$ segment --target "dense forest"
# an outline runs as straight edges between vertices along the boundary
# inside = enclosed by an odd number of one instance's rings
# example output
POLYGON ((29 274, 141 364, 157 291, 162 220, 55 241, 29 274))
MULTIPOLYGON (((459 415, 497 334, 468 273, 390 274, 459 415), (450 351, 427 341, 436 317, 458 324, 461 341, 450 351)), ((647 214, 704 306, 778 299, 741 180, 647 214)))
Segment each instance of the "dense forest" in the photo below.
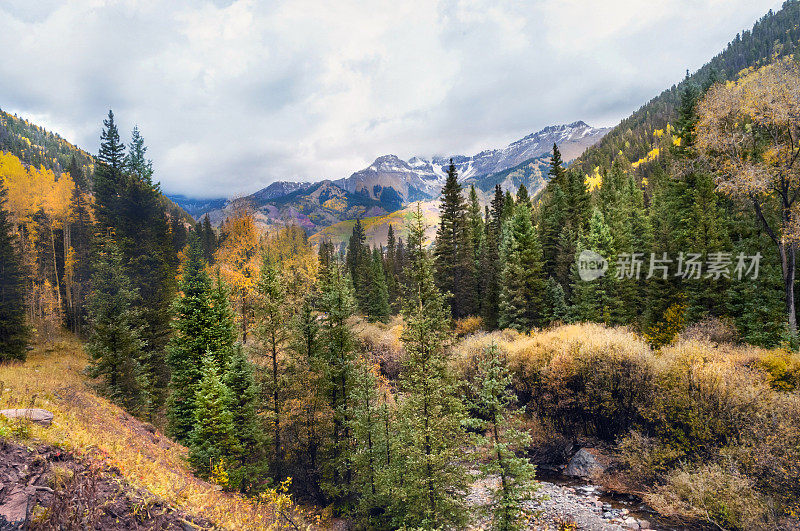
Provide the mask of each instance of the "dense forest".
POLYGON ((196 224, 163 197, 142 133, 135 127, 126 144, 110 111, 103 122, 98 155, 92 158, 28 122, 0 115, 0 360, 23 362, 30 342, 55 340, 65 327, 83 340, 90 361, 87 372, 97 392, 186 447, 192 471, 225 491, 255 499, 281 491, 362 529, 463 529, 475 522, 501 530, 530 528, 537 516, 536 464, 558 461, 575 446, 595 445, 613 453, 626 478, 623 487, 680 524, 728 529, 772 529, 797 527, 800 510, 800 366, 795 294, 800 184, 800 64, 794 57, 800 2, 788 2, 780 12, 767 15, 704 68, 644 107, 568 167, 554 144, 546 189, 534 198, 523 185, 513 192, 497 186, 490 204, 481 204, 475 187, 464 188, 452 163, 440 197, 436 237, 427 242, 425 218, 419 206, 397 233, 390 225, 387 245, 370 247, 359 219, 343 251, 326 240, 312 246, 304 229, 289 224, 267 234, 244 202, 216 229, 207 218, 196 224), (474 478, 490 479, 489 503, 477 509, 466 502, 474 478))

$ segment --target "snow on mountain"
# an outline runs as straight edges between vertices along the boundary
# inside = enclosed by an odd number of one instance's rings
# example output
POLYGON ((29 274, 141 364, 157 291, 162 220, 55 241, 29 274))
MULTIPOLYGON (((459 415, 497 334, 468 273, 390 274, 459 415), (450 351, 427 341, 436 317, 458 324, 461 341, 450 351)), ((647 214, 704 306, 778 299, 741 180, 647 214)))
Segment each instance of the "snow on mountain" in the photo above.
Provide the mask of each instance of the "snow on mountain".
POLYGON ((462 181, 500 172, 519 165, 524 162, 551 153, 553 144, 558 144, 565 162, 574 159, 588 147, 601 139, 608 129, 591 127, 581 120, 570 124, 550 126, 514 142, 502 149, 486 150, 472 156, 461 155, 450 157, 435 156, 430 159, 414 156, 406 162, 394 155, 386 155, 378 158, 368 167, 353 174, 349 177, 334 182, 350 192, 362 194, 391 206, 434 197, 438 194, 444 182, 451 158, 462 181))

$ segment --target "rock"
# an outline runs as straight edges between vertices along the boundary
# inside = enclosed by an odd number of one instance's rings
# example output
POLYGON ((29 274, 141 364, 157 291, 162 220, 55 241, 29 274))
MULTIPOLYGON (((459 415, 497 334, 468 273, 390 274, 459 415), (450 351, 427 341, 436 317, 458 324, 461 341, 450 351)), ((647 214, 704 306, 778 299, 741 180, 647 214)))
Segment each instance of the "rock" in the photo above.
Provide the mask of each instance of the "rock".
POLYGON ((47 410, 38 408, 29 408, 25 409, 8 409, 0 410, 0 414, 10 419, 19 418, 24 418, 43 426, 49 426, 52 422, 54 415, 53 413, 47 410))
POLYGON ((593 475, 602 473, 606 467, 600 463, 592 451, 586 448, 582 448, 571 458, 566 468, 565 475, 575 477, 590 477, 593 475))
POLYGON ((29 493, 17 486, 5 499, 0 508, 0 529, 5 530, 14 530, 27 528, 29 498, 29 493))
POLYGON ((651 524, 648 520, 640 519, 639 518, 638 522, 640 529, 644 530, 648 530, 651 529, 651 524))

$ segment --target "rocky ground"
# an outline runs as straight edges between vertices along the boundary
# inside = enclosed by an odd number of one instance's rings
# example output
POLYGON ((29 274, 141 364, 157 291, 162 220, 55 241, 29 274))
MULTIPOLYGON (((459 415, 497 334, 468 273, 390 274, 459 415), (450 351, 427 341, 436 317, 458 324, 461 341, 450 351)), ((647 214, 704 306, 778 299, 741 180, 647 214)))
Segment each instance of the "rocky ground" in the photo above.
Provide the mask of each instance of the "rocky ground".
POLYGON ((126 484, 117 470, 86 457, 78 457, 61 449, 41 445, 31 448, 9 441, 0 441, 0 530, 33 529, 139 530, 192 530, 208 528, 209 524, 166 506, 158 500, 126 484))
MULTIPOLYGON (((554 530, 575 529, 594 531, 618 531, 654 529, 646 518, 634 516, 631 511, 640 516, 638 511, 639 507, 635 502, 629 502, 630 508, 624 507, 625 503, 604 501, 603 491, 600 487, 588 484, 576 486, 562 485, 541 480, 538 493, 539 499, 528 506, 537 515, 531 522, 531 529, 546 531, 554 530)), ((489 494, 497 483, 497 479, 477 479, 472 483, 468 499, 469 504, 476 508, 486 505, 489 501, 489 494)), ((487 520, 476 522, 474 529, 486 529, 487 520)))

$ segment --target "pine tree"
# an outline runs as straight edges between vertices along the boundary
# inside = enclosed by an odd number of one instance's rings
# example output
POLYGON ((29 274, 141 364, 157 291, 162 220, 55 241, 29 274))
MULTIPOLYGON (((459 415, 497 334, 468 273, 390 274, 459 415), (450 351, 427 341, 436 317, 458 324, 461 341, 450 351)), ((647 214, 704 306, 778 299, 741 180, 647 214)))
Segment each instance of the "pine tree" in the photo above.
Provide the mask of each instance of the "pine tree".
MULTIPOLYGON (((229 470, 235 467, 235 460, 242 450, 237 440, 231 407, 233 400, 231 392, 221 380, 220 371, 214 358, 211 354, 204 356, 200 370, 202 377, 197 387, 195 396, 193 401, 196 405, 193 413, 193 427, 189 437, 189 461, 195 470, 201 477, 210 478, 214 476, 226 478, 229 470)), ((223 487, 229 486, 223 483, 223 487)))
POLYGON ((546 318, 547 323, 561 322, 562 323, 567 321, 569 314, 569 310, 565 298, 565 293, 562 287, 554 277, 549 277, 546 282, 545 291, 545 306, 548 311, 546 318))
POLYGON ((352 449, 351 424, 353 412, 353 382, 356 356, 355 351, 356 341, 347 321, 353 314, 355 307, 353 289, 349 281, 349 276, 337 261, 333 261, 329 268, 329 275, 322 287, 320 306, 323 316, 320 338, 322 346, 320 356, 325 364, 325 390, 333 416, 332 432, 327 440, 327 458, 323 465, 321 485, 323 492, 339 506, 345 510, 353 504, 352 449))
POLYGON ((128 152, 124 159, 124 167, 126 171, 147 184, 152 184, 153 169, 152 165, 152 161, 146 158, 147 147, 145 145, 137 125, 132 129, 131 140, 128 148, 128 152))
POLYGON ((210 308, 209 313, 209 320, 212 324, 207 330, 208 343, 207 347, 213 355, 218 366, 223 370, 227 365, 233 352, 236 339, 235 316, 230 304, 229 291, 221 277, 219 269, 217 269, 214 283, 209 295, 210 308))
POLYGON ((264 479, 266 472, 263 462, 266 456, 264 431, 258 415, 258 399, 260 391, 255 381, 253 365, 249 362, 240 345, 237 345, 223 374, 222 381, 231 392, 230 410, 236 438, 240 452, 236 459, 240 465, 235 474, 235 483, 243 493, 250 492, 264 479))
POLYGON ((579 245, 578 254, 584 250, 590 250, 596 252, 608 262, 608 268, 604 275, 597 279, 588 281, 581 280, 577 274, 577 270, 573 267, 573 273, 575 278, 573 286, 574 299, 573 310, 574 318, 581 321, 610 322, 612 318, 611 314, 614 308, 614 298, 616 284, 615 275, 616 254, 612 235, 609 227, 605 222, 603 215, 599 209, 595 209, 589 224, 589 232, 579 245))
POLYGON ((484 352, 479 362, 473 393, 476 397, 474 407, 480 417, 471 421, 479 432, 478 444, 486 449, 489 461, 481 467, 485 477, 499 477, 500 485, 493 489, 491 506, 492 517, 491 524, 493 529, 508 531, 528 528, 533 515, 529 505, 535 498, 538 485, 534 480, 535 468, 526 457, 518 457, 514 451, 527 449, 531 442, 531 435, 523 429, 518 419, 522 417, 522 411, 508 411, 517 400, 511 389, 512 378, 496 345, 492 344, 484 352))
POLYGON ((188 257, 183 267, 178 296, 173 303, 172 308, 174 334, 168 347, 168 362, 171 370, 170 397, 167 405, 168 431, 178 442, 186 442, 194 422, 194 401, 198 385, 202 376, 200 371, 203 358, 208 351, 213 351, 230 346, 220 344, 217 328, 221 324, 213 321, 211 298, 212 286, 203 261, 201 244, 196 235, 191 234, 189 244, 188 257))
POLYGON ((118 223, 118 217, 125 186, 124 177, 122 172, 124 165, 124 145, 121 141, 114 119, 113 111, 109 110, 107 119, 103 121, 104 128, 101 134, 101 144, 93 181, 95 200, 95 207, 97 219, 102 230, 114 229, 118 223))
POLYGON ((437 232, 434 251, 436 268, 436 278, 439 289, 449 297, 452 316, 459 318, 474 313, 475 298, 474 297, 475 279, 473 247, 471 228, 468 223, 466 206, 461 186, 458 180, 455 166, 451 160, 441 198, 440 213, 440 224, 437 232))
POLYGON ((482 255, 480 271, 481 275, 481 311, 484 327, 490 330, 497 328, 499 316, 499 296, 500 288, 499 279, 502 266, 500 259, 500 244, 502 228, 504 205, 505 198, 500 185, 496 185, 494 197, 491 204, 491 210, 487 214, 486 229, 486 248, 482 255))
POLYGON ((391 313, 397 314, 401 306, 401 289, 398 271, 399 270, 397 250, 397 244, 393 227, 390 223, 388 230, 387 239, 387 248, 385 265, 387 292, 391 313))
POLYGON ((516 203, 518 205, 524 205, 528 207, 528 208, 532 208, 531 198, 530 197, 527 189, 524 184, 520 184, 517 194, 516 203))
POLYGON ((500 307, 499 323, 501 327, 526 331, 543 324, 548 313, 548 309, 544 307, 544 289, 545 285, 541 249, 537 233, 532 223, 530 209, 522 203, 516 207, 513 217, 504 224, 501 254, 502 271, 501 276, 500 307))
POLYGON ((143 355, 144 343, 140 335, 136 305, 139 294, 123 270, 119 249, 113 240, 106 237, 97 253, 91 281, 92 287, 88 307, 90 333, 86 348, 91 358, 88 374, 93 378, 102 378, 100 389, 103 394, 132 413, 139 414, 145 410, 147 399, 145 391, 146 384, 140 362, 143 355))
POLYGON ((375 248, 372 253, 371 270, 370 274, 371 282, 369 286, 368 310, 367 312, 368 320, 372 322, 379 321, 384 323, 388 321, 390 310, 388 299, 388 292, 383 264, 383 258, 379 249, 375 248))
POLYGON ((283 363, 284 350, 289 339, 289 329, 290 317, 286 303, 286 297, 281 276, 269 256, 265 254, 263 258, 258 285, 256 286, 257 299, 255 315, 258 323, 257 335, 263 345, 268 362, 270 375, 263 387, 271 402, 271 421, 273 429, 273 460, 275 477, 281 477, 283 454, 281 447, 281 418, 285 375, 283 363))
POLYGON ((24 284, 25 277, 22 260, 5 205, 7 192, 0 179, 0 361, 15 360, 24 360, 29 336, 29 330, 25 323, 24 284))
POLYGON ((202 224, 202 237, 201 235, 205 260, 210 264, 214 264, 214 257, 218 247, 218 243, 216 234, 211 224, 208 214, 203 217, 202 224))
POLYGON ((351 276, 352 284, 359 310, 364 314, 368 314, 371 277, 371 253, 369 248, 366 243, 366 235, 360 219, 356 219, 350 239, 347 248, 345 260, 346 264, 351 276))
POLYGON ((446 364, 445 348, 451 337, 449 312, 444 298, 434 283, 431 260, 423 245, 425 227, 419 205, 409 225, 409 252, 411 256, 408 293, 403 310, 405 324, 401 338, 406 349, 407 356, 400 386, 405 395, 398 414, 399 433, 398 458, 394 465, 404 479, 397 489, 398 493, 394 498, 396 514, 403 525, 426 528, 457 526, 463 523, 465 515, 464 501, 465 477, 464 470, 457 463, 457 456, 466 440, 462 425, 465 410, 456 392, 446 364))

